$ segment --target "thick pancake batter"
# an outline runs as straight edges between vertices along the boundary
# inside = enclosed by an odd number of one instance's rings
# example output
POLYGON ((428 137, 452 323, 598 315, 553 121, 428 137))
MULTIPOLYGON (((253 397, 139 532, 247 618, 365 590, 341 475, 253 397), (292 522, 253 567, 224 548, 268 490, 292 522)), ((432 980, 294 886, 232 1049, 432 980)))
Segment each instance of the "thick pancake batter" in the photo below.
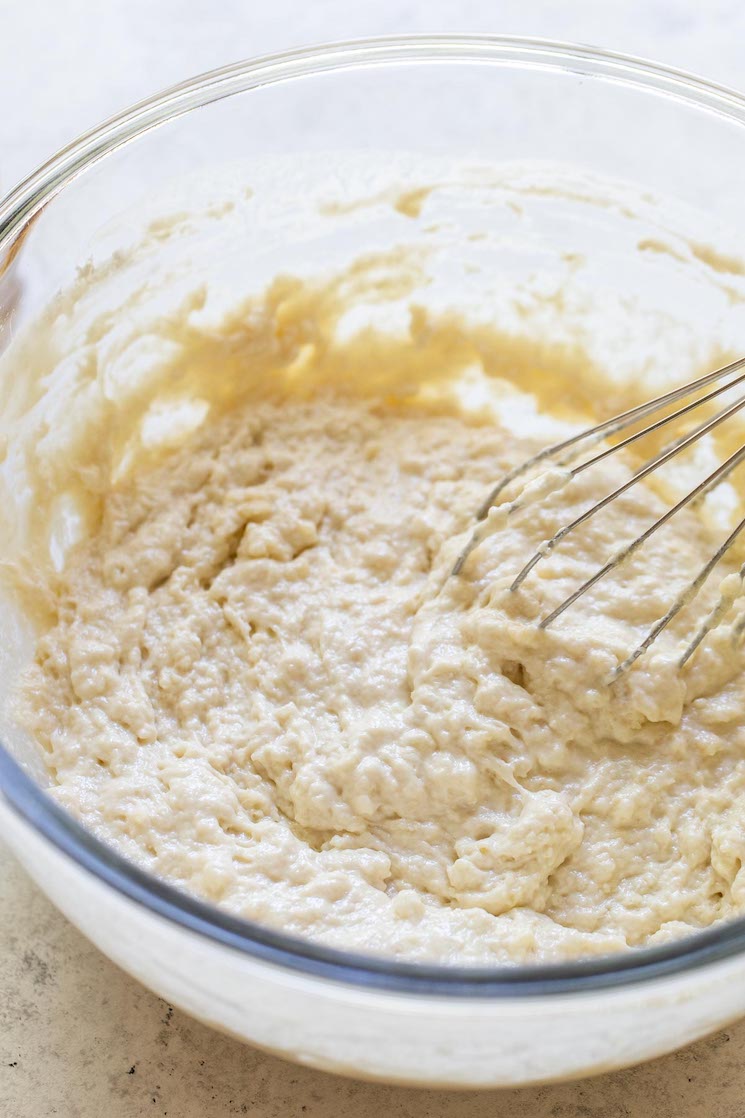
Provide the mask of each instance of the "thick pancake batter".
MULTIPOLYGON (((636 486, 550 556, 514 595, 506 588, 538 544, 628 474, 629 466, 615 458, 513 517, 472 553, 460 578, 447 577, 473 525, 473 512, 501 474, 568 429, 546 409, 535 418, 517 396, 498 411, 460 406, 454 394, 391 392, 391 378, 349 365, 323 381, 323 346, 299 345, 296 338, 291 378, 215 412, 181 446, 165 450, 100 493, 97 527, 47 587, 52 618, 24 686, 25 720, 45 749, 58 799, 99 835, 153 873, 246 917, 344 948, 456 963, 546 960, 602 953, 671 938, 745 910, 745 698, 740 655, 725 633, 713 633, 683 674, 674 666, 689 614, 611 688, 606 680, 712 552, 715 538, 697 513, 686 511, 611 578, 603 580, 546 632, 535 624, 667 506, 647 485, 636 486)), ((256 359, 233 334, 209 356, 237 368, 256 359)), ((274 311, 272 330, 285 338, 309 323, 274 311)), ((443 363, 459 348, 440 347, 443 363)), ((183 353, 196 343, 179 334, 183 353)))
POLYGON ((460 578, 446 578, 471 527, 473 511, 497 477, 548 440, 552 420, 544 416, 540 438, 515 433, 507 405, 500 420, 462 411, 319 390, 309 399, 290 392, 245 402, 201 429, 184 447, 104 494, 100 530, 74 554, 54 588, 56 622, 38 644, 37 663, 26 682, 26 718, 47 752, 60 802, 145 868, 238 913, 336 946, 457 963, 556 958, 599 953, 679 935, 745 909, 743 798, 745 791, 745 698, 738 657, 716 633, 686 675, 676 672, 674 633, 610 689, 604 681, 711 550, 704 525, 689 512, 614 578, 604 580, 546 633, 534 623, 664 507, 659 497, 640 485, 547 560, 515 596, 505 586, 539 542, 627 473, 615 461, 518 515, 474 551, 460 578))

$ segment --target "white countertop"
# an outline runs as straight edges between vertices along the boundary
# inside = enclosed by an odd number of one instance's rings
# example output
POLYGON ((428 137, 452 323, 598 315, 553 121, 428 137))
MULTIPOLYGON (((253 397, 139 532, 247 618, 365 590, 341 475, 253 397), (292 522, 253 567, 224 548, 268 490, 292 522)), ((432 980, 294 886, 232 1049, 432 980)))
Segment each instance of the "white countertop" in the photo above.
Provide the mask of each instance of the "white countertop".
POLYGON ((1 4, 0 75, 3 111, 0 117, 0 182, 5 189, 79 133, 135 101, 188 76, 247 57, 337 39, 385 34, 453 32, 518 34, 570 40, 640 55, 699 73, 720 82, 741 87, 745 85, 745 7, 740 0, 550 0, 313 0, 97 0, 6 0, 1 4))
MULTIPOLYGON (((674 1055, 637 1068, 579 1083, 506 1092, 434 1092, 366 1084, 298 1068, 225 1038, 173 1010, 121 972, 82 938, 33 886, 4 849, 0 847, 0 1118, 141 1118, 220 1118, 234 1114, 259 1118, 374 1118, 384 1112, 392 1118, 484 1118, 488 1115, 531 1118, 742 1118, 745 1113, 745 1022, 674 1055)), ((734 86, 745 87, 745 6, 738 0, 529 0, 270 0, 36 0, 3 3, 0 42, 0 185, 6 189, 69 139, 128 104, 189 75, 241 58, 331 39, 412 32, 497 32, 573 40, 654 58, 734 86)))

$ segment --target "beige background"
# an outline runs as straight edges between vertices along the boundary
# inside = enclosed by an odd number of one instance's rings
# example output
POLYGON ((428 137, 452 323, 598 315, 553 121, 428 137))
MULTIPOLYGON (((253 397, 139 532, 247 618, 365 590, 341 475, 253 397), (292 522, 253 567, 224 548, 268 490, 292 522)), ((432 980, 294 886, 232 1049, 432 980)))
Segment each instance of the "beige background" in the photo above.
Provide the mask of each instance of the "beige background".
MULTIPOLYGON (((111 965, 51 907, 0 846, 0 1118, 141 1118, 217 1118, 242 1114, 264 1118, 590 1118, 745 1118, 745 1022, 653 1064, 580 1083, 507 1092, 433 1092, 363 1084, 297 1068, 224 1038, 171 1009, 111 965)), ((0 184, 6 188, 79 132, 135 100, 186 76, 240 58, 313 42, 362 35, 454 30, 536 35, 588 42, 665 61, 744 87, 745 4, 740 0, 446 0, 98 0, 0 0, 0 92, 5 109, 0 116, 0 184)))

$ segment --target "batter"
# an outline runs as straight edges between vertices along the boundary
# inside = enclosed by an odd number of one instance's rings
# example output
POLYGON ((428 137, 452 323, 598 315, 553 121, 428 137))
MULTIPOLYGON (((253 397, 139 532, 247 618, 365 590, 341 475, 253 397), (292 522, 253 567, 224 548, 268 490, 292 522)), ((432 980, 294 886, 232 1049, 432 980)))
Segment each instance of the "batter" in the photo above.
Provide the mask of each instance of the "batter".
MULTIPOLYGON (((700 514, 687 510, 545 632, 536 623, 668 505, 645 483, 634 487, 549 556, 516 594, 508 585, 541 541, 629 475, 630 465, 614 458, 510 518, 472 553, 459 577, 448 575, 473 526, 473 513, 499 476, 568 429, 544 399, 539 417, 508 393, 501 408, 466 406, 454 392, 393 392, 389 378, 353 364, 323 380, 324 348, 295 344, 292 375, 209 414, 194 433, 142 463, 100 492, 96 526, 45 589, 52 613, 24 687, 24 719, 45 749, 58 800, 103 839, 155 875, 245 917, 345 949, 460 964, 544 961, 617 951, 674 937, 745 911, 745 699, 741 653, 715 631, 683 673, 675 667, 681 639, 692 627, 688 613, 616 684, 606 680, 710 555, 716 541, 700 514)), ((249 368, 255 357, 232 330, 208 358, 249 368)), ((282 337, 313 328, 283 315, 282 337)), ((457 346, 442 346, 435 384, 457 346)), ((182 354, 195 344, 173 325, 182 354)))

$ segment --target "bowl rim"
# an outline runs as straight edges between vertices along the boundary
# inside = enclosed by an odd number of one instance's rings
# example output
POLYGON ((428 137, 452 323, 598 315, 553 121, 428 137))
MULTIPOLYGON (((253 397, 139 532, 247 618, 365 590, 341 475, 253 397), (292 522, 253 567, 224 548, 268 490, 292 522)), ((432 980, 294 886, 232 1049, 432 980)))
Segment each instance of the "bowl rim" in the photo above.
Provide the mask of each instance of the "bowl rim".
MULTIPOLYGON (((193 897, 139 868, 79 824, 30 777, 0 742, 0 791, 10 809, 73 862, 131 900, 184 929, 269 964, 345 984, 412 995, 498 999, 586 992, 650 981, 697 969, 745 951, 745 916, 689 935, 672 943, 611 955, 564 962, 473 967, 411 962, 336 949, 241 918, 193 897)), ((445 35, 396 36, 343 41, 267 55, 212 70, 172 86, 114 116, 73 141, 22 181, 0 202, 0 273, 4 256, 11 260, 19 240, 42 208, 71 181, 107 155, 154 128, 214 101, 278 82, 333 72, 388 65, 470 63, 569 73, 638 88, 726 118, 745 127, 745 94, 677 69, 620 53, 546 39, 511 36, 445 35)))

